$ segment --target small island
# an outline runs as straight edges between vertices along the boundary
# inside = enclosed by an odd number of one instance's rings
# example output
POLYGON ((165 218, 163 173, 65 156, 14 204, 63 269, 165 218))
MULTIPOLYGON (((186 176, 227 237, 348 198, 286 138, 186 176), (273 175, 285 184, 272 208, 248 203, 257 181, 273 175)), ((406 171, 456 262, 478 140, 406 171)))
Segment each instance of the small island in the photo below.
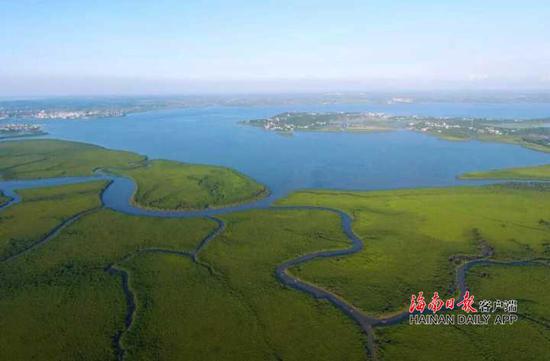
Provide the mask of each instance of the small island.
POLYGON ((396 129, 395 119, 383 113, 349 113, 345 112, 331 113, 325 113, 309 112, 305 113, 299 112, 286 112, 274 116, 270 118, 245 121, 242 124, 258 127, 271 131, 283 132, 306 131, 384 131, 396 129))
POLYGON ((327 113, 309 112, 285 112, 269 118, 243 121, 242 124, 259 127, 269 131, 288 133, 296 131, 337 131, 360 132, 406 130, 427 133, 448 140, 478 140, 518 144, 539 151, 550 152, 550 118, 525 120, 497 120, 485 118, 450 117, 398 116, 375 112, 331 112, 327 113))
POLYGON ((35 124, 27 124, 12 123, 8 124, 0 125, 0 139, 16 138, 23 137, 27 137, 44 135, 48 134, 42 129, 42 126, 35 124))

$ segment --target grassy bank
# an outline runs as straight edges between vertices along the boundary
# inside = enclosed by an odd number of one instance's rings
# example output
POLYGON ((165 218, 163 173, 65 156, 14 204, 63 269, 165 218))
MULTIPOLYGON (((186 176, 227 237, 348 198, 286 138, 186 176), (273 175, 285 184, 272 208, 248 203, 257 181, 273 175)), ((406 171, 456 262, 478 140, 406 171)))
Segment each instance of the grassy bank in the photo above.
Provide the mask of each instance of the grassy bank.
POLYGON ((461 179, 471 180, 488 179, 518 180, 550 180, 550 164, 531 167, 511 168, 494 170, 483 172, 473 172, 464 174, 459 177, 461 179))
POLYGON ((143 160, 143 156, 128 152, 110 150, 97 146, 88 144, 56 140, 27 140, 0 143, 0 176, 4 179, 25 179, 46 178, 68 176, 90 176, 95 168, 127 167, 143 160))

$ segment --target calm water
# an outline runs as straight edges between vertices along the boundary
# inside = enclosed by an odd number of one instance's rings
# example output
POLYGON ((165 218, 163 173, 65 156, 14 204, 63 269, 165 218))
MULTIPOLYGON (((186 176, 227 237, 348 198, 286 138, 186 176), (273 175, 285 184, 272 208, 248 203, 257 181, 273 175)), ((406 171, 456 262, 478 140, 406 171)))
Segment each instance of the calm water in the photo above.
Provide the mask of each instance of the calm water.
POLYGON ((434 103, 427 104, 310 106, 226 108, 192 108, 135 114, 121 118, 69 121, 51 121, 44 123, 51 137, 88 142, 116 149, 130 150, 156 158, 172 159, 187 162, 222 165, 234 168, 268 185, 277 196, 302 188, 374 189, 412 187, 443 186, 465 184, 454 177, 463 172, 505 167, 534 165, 550 163, 550 154, 531 151, 514 145, 474 142, 449 142, 425 135, 406 131, 370 134, 332 133, 297 133, 291 136, 285 136, 255 128, 238 125, 237 121, 269 116, 285 111, 381 111, 392 114, 416 114, 440 116, 472 116, 502 118, 536 118, 550 115, 550 104, 454 104, 434 103))

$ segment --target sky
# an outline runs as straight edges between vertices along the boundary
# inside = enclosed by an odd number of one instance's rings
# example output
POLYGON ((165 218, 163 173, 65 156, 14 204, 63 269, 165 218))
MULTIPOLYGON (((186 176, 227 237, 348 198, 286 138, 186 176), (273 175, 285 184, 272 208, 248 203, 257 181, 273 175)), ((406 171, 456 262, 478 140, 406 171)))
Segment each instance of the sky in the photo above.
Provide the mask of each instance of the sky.
POLYGON ((0 0, 0 95, 154 94, 193 93, 375 90, 406 89, 550 89, 550 7, 547 0, 499 1, 490 0, 432 1, 309 0, 201 1, 132 0, 60 1, 0 0))

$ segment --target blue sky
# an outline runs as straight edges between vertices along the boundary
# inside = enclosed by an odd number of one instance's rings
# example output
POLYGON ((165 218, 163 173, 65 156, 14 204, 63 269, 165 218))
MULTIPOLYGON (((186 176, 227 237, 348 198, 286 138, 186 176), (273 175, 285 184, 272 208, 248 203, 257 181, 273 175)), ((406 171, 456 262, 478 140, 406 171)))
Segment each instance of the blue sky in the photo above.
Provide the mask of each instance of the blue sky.
POLYGON ((239 91, 301 89, 338 90, 370 88, 550 88, 550 7, 546 1, 468 1, 348 1, 285 1, 194 1, 105 1, 24 1, 0 0, 0 94, 53 92, 84 93, 103 92, 179 92, 230 90, 239 91))

